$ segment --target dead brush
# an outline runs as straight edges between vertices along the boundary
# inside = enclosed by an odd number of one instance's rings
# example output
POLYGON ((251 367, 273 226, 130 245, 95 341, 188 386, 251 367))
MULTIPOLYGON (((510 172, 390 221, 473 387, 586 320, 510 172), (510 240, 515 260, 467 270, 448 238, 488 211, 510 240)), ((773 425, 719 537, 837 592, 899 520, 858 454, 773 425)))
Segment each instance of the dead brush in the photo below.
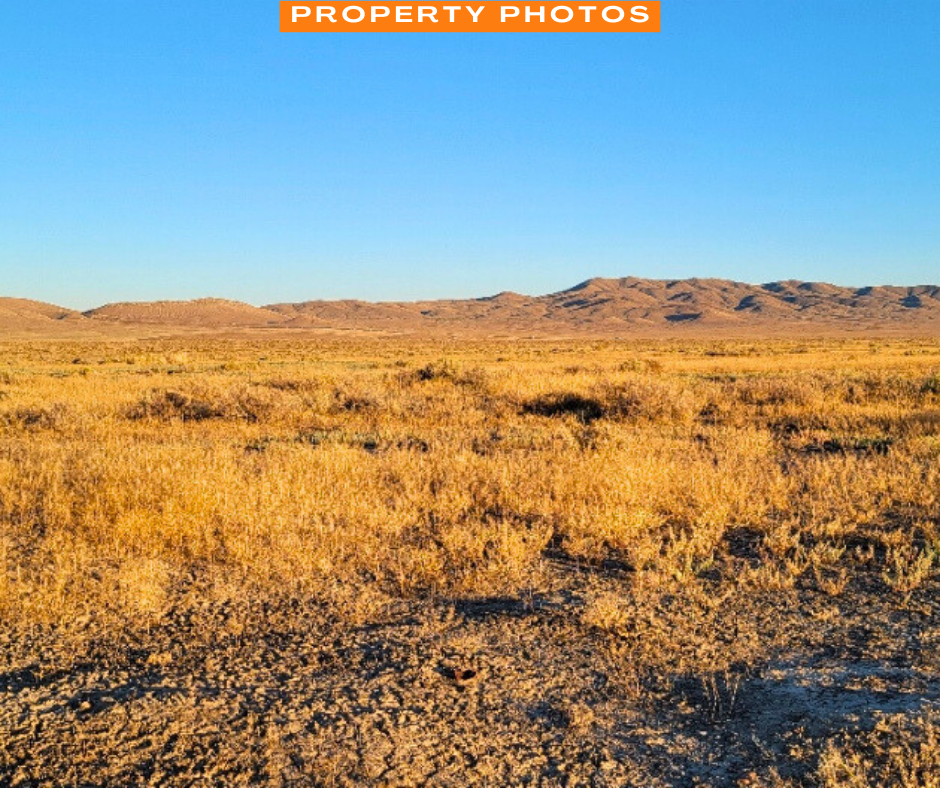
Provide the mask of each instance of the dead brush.
POLYGON ((915 715, 896 714, 883 716, 873 731, 833 737, 822 754, 816 774, 817 784, 822 788, 880 788, 888 785, 903 788, 940 788, 940 722, 936 710, 929 710, 915 715))
POLYGON ((622 596, 608 592, 596 596, 588 601, 582 613, 582 619, 588 626, 611 633, 618 633, 626 630, 629 626, 631 619, 624 600, 622 596))
POLYGON ((263 385, 279 391, 285 391, 303 394, 318 392, 323 386, 323 381, 317 378, 281 377, 276 377, 263 382, 263 385))
POLYGON ((438 361, 429 363, 415 371, 414 376, 417 381, 426 382, 437 380, 453 381, 457 380, 460 373, 457 365, 453 362, 447 359, 443 359, 438 361))
POLYGON ((69 406, 64 403, 54 403, 50 405, 28 406, 19 407, 0 415, 0 420, 10 428, 30 430, 55 430, 63 427, 69 422, 69 406))
POLYGON ((919 387, 919 394, 932 398, 940 397, 940 375, 935 374, 924 378, 919 387))
POLYGON ((633 358, 622 362, 617 367, 618 371, 644 374, 658 374, 664 372, 664 365, 659 359, 637 358, 633 358))
POLYGON ((705 715, 710 722, 716 723, 731 719, 737 711, 740 692, 745 679, 743 671, 726 669, 721 671, 710 672, 698 677, 701 687, 701 692, 704 697, 703 703, 705 715))
POLYGON ((126 417, 132 421, 149 419, 167 421, 197 422, 215 420, 255 423, 273 419, 278 413, 292 409, 284 395, 261 388, 242 385, 237 387, 220 391, 199 388, 189 391, 174 389, 154 389, 148 392, 136 403, 126 409, 126 417))
POLYGON ((605 411, 611 418, 629 421, 645 421, 653 423, 690 423, 701 408, 697 406, 695 393, 690 386, 672 381, 666 382, 660 380, 639 377, 618 383, 603 383, 598 386, 598 397, 604 404, 605 411))
POLYGON ((739 402, 745 405, 763 408, 776 407, 813 408, 823 400, 823 394, 816 379, 803 377, 793 378, 775 376, 773 377, 748 377, 736 381, 729 387, 729 393, 739 402))
POLYGON ((891 547, 886 557, 887 568, 882 574, 883 581, 892 589, 902 594, 909 594, 924 584, 932 574, 938 561, 938 552, 932 548, 920 550, 907 546, 891 547))
POLYGON ((696 413, 694 394, 688 388, 678 385, 671 385, 642 378, 636 378, 617 383, 605 382, 596 384, 586 393, 569 391, 544 394, 525 402, 521 412, 550 417, 574 416, 581 423, 590 423, 602 419, 621 421, 637 421, 674 423, 690 422, 696 413))
POLYGON ((148 393, 137 403, 129 408, 126 413, 128 419, 132 420, 155 419, 160 420, 201 421, 225 417, 225 411, 217 404, 177 390, 156 389, 148 393))
POLYGON ((525 403, 522 409, 523 413, 531 414, 548 417, 556 417, 571 416, 582 423, 588 424, 604 417, 605 413, 604 406, 597 399, 570 392, 564 392, 545 395, 537 397, 525 403))

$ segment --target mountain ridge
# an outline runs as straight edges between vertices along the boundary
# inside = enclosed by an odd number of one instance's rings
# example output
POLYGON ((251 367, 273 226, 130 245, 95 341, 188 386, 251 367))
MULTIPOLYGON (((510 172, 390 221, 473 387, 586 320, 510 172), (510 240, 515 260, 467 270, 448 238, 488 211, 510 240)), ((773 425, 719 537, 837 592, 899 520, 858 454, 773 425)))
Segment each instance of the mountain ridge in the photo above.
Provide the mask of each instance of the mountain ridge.
POLYGON ((84 330, 110 332, 131 328, 140 330, 175 329, 184 330, 277 329, 411 333, 432 332, 509 334, 610 333, 686 333, 697 330, 720 332, 772 332, 785 329, 832 331, 882 330, 919 333, 940 331, 940 285, 846 287, 823 282, 787 280, 755 284, 717 278, 653 279, 629 276, 618 278, 594 277, 555 293, 533 296, 506 291, 480 298, 373 302, 355 299, 313 300, 255 305, 229 299, 211 298, 110 303, 82 312, 28 299, 0 298, 0 332, 61 333, 84 330))

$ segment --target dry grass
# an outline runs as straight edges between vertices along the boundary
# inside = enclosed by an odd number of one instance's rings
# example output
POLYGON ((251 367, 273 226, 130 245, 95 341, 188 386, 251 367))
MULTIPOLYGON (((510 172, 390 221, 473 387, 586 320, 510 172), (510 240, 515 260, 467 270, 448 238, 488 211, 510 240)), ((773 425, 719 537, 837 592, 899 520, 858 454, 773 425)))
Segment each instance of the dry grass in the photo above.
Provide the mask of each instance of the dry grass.
MULTIPOLYGON (((572 617, 596 634, 594 647, 615 665, 619 686, 631 697, 674 692, 682 676, 695 677, 716 716, 730 714, 730 690, 768 659, 813 637, 774 629, 773 621, 787 605, 847 604, 877 595, 903 611, 937 585, 940 546, 940 344, 929 342, 676 343, 554 342, 478 343, 235 341, 18 345, 5 348, 0 363, 0 616, 12 632, 61 631, 90 620, 98 630, 150 631, 227 598, 315 600, 341 629, 383 620, 395 605, 495 598, 529 600, 556 593, 573 595, 572 617), (584 587, 585 572, 608 579, 593 590, 584 587)), ((936 786, 935 727, 900 726, 901 749, 848 751, 836 742, 812 758, 820 785, 936 786)))

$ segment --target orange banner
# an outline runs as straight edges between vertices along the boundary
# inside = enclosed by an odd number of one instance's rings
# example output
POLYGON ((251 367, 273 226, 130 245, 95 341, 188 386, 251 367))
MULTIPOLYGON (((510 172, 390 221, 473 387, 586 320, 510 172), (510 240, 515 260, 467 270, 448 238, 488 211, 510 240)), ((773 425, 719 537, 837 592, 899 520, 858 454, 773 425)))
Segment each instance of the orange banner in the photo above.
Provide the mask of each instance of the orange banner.
POLYGON ((444 2, 296 2, 281 0, 280 5, 280 32, 625 32, 660 32, 660 2, 610 2, 596 1, 532 3, 489 2, 456 3, 444 2))

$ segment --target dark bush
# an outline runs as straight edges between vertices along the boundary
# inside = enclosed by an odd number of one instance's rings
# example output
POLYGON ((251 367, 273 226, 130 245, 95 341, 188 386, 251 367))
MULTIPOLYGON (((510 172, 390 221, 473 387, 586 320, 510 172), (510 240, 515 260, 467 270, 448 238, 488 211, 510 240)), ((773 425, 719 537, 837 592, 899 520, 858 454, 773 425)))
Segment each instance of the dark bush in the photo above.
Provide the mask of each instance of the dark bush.
POLYGON ((570 393, 552 394, 538 397, 526 403, 523 409, 525 413, 551 417, 573 415, 583 423, 590 423, 601 418, 606 414, 604 408, 598 400, 569 392, 570 393))

